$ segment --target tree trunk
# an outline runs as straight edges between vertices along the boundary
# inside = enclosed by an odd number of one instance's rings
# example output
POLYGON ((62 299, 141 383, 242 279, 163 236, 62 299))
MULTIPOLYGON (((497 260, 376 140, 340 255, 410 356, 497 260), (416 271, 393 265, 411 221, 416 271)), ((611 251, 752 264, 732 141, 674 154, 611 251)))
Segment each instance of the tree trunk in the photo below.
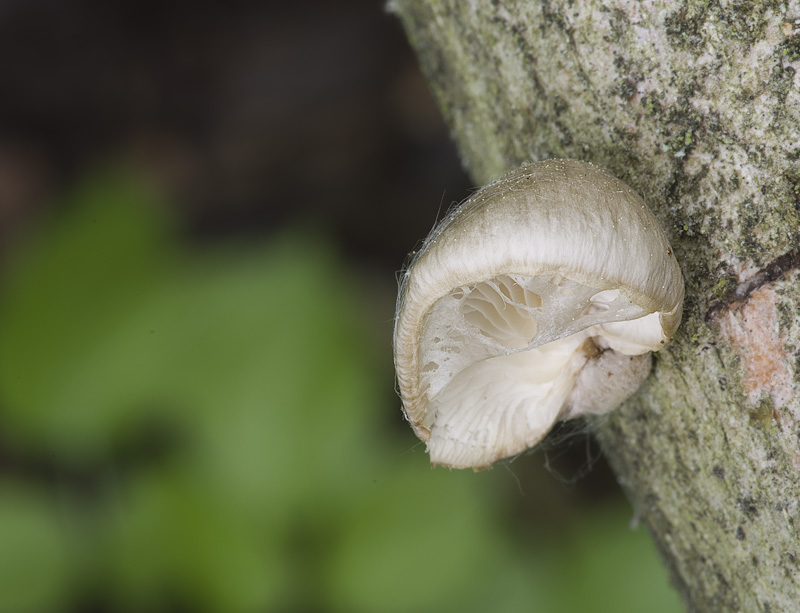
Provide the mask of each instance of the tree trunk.
POLYGON ((604 167, 639 190, 664 225, 684 271, 687 294, 683 323, 670 345, 655 356, 653 372, 637 395, 597 426, 597 435, 619 478, 653 536, 690 611, 795 611, 800 607, 800 401, 797 392, 800 363, 800 242, 800 1, 702 0, 631 2, 623 0, 495 0, 486 2, 394 0, 389 7, 400 17, 459 146, 464 163, 478 185, 526 161, 560 157, 583 159, 604 167))

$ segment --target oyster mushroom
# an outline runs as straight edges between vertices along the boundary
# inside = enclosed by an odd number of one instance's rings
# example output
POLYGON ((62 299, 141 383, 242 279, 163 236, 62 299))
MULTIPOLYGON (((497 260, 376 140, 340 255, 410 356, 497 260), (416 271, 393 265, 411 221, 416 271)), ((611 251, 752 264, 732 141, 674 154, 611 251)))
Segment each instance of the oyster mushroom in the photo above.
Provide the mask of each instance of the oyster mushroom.
POLYGON ((399 295, 394 337, 395 367, 405 415, 417 435, 426 442, 432 465, 480 469, 537 445, 559 420, 612 410, 635 391, 650 372, 650 353, 663 347, 680 323, 684 291, 680 267, 656 218, 630 187, 591 164, 572 160, 553 160, 524 166, 481 189, 451 213, 430 234, 404 274, 399 295))

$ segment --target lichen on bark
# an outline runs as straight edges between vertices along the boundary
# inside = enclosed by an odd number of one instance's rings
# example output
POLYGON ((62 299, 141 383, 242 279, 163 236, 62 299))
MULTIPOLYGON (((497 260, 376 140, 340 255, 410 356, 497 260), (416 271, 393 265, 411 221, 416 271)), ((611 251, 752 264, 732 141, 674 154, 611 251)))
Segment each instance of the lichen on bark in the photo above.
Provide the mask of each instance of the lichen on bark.
POLYGON ((517 0, 469 1, 395 0, 389 5, 403 23, 476 185, 528 161, 564 156, 590 161, 606 168, 639 190, 662 222, 683 265, 687 291, 684 323, 669 347, 657 354, 653 373, 639 393, 597 429, 597 435, 619 477, 651 531, 689 608, 700 611, 784 611, 796 609, 800 596, 800 402, 797 395, 800 364, 800 286, 795 255, 800 234, 800 1, 708 0, 661 1, 607 0, 517 0))

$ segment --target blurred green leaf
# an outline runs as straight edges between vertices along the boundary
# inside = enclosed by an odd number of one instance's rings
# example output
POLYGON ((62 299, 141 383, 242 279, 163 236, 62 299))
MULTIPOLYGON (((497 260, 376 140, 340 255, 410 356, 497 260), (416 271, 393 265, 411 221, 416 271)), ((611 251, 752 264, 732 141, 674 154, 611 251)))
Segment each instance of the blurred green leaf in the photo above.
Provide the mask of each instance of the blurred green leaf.
MULTIPOLYGON (((128 319, 163 281, 168 255, 164 224, 151 195, 139 183, 126 177, 108 176, 88 183, 75 192, 67 206, 67 213, 47 224, 31 242, 18 252, 4 274, 0 316, 0 391, 6 424, 23 443, 61 453, 61 444, 71 444, 70 452, 94 453, 96 445, 105 443, 110 431, 124 424, 130 413, 140 410, 134 359, 136 355, 119 355, 110 340, 128 323, 128 319), (115 397, 109 403, 109 390, 115 397)), ((141 343, 146 343, 148 330, 139 330, 141 343)))
POLYGON ((505 508, 509 502, 492 471, 479 474, 429 469, 421 444, 410 454, 411 436, 388 431, 381 416, 391 381, 388 338, 377 348, 373 335, 370 289, 356 284, 330 244, 318 233, 291 230, 259 247, 194 250, 171 243, 168 219, 156 198, 128 175, 111 173, 75 191, 65 214, 47 224, 5 269, 0 310, 0 441, 23 457, 55 464, 60 486, 53 498, 11 487, 0 501, 0 611, 57 611, 76 606, 72 599, 90 597, 121 611, 196 611, 243 613, 255 611, 602 611, 679 610, 645 534, 628 530, 619 510, 589 510, 568 537, 532 548, 507 537, 505 508), (40 586, 34 593, 21 587, 23 574, 40 586))
POLYGON ((341 611, 453 611, 475 610, 475 600, 484 598, 493 610, 502 610, 503 595, 495 589, 498 579, 508 571, 514 555, 500 538, 493 521, 496 517, 487 501, 476 497, 475 475, 431 470, 421 462, 410 462, 385 476, 373 487, 370 496, 353 506, 352 513, 339 535, 339 543, 328 565, 334 608, 341 611))
POLYGON ((633 530, 621 520, 630 512, 625 504, 614 504, 591 509, 580 522, 576 522, 567 542, 560 549, 560 577, 579 581, 581 590, 571 590, 568 586, 569 579, 561 579, 564 589, 561 607, 557 610, 567 612, 589 609, 599 612, 637 611, 646 610, 653 613, 665 613, 681 611, 683 607, 677 594, 669 585, 667 576, 657 557, 653 544, 644 526, 633 530))
POLYGON ((51 611, 56 604, 64 601, 69 594, 68 581, 71 577, 68 567, 67 544, 63 536, 57 512, 50 499, 37 489, 4 480, 0 485, 0 613, 30 613, 51 611))

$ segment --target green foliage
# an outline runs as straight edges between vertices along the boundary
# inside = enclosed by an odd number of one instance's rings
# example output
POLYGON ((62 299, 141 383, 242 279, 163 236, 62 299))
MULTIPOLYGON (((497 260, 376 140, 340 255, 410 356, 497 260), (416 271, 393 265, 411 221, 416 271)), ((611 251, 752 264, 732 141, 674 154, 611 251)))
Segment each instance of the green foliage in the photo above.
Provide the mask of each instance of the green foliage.
POLYGON ((262 248, 197 251, 172 244, 163 206, 135 180, 113 174, 78 189, 62 216, 46 224, 10 261, 4 273, 0 315, 0 448, 18 460, 0 465, 6 473, 22 472, 28 478, 0 481, 0 613, 70 610, 87 599, 120 611, 359 611, 675 611, 677 605, 644 533, 629 531, 619 510, 590 511, 571 537, 532 549, 507 536, 504 494, 491 475, 429 469, 421 448, 411 449, 410 437, 388 429, 386 398, 392 384, 386 339, 377 348, 368 323, 373 313, 358 300, 369 293, 349 279, 329 242, 310 232, 289 232, 262 248), (47 468, 21 472, 16 464, 47 468))
POLYGON ((52 610, 69 588, 67 567, 66 544, 60 528, 56 508, 43 492, 7 480, 0 483, 0 611, 22 613, 52 610))

